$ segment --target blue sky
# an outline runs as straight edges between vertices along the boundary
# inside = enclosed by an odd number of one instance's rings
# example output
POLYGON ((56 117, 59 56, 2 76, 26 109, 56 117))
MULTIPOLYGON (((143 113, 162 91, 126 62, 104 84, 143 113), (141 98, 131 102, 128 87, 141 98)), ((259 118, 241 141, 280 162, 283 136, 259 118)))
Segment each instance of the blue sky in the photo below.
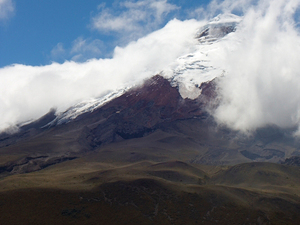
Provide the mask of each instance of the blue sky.
POLYGON ((194 0, 195 1, 175 0, 167 0, 111 1, 89 0, 88 1, 78 0, 0 0, 0 34, 0 68, 11 64, 40 65, 47 65, 54 61, 61 63, 67 60, 72 60, 82 62, 90 58, 102 58, 111 57, 113 50, 115 46, 124 46, 129 42, 162 27, 172 18, 177 18, 182 20, 195 17, 195 10, 200 7, 207 5, 208 1, 194 0), (127 24, 115 25, 118 23, 117 19, 120 19, 127 24), (158 3, 155 9, 153 5, 156 2, 158 3))

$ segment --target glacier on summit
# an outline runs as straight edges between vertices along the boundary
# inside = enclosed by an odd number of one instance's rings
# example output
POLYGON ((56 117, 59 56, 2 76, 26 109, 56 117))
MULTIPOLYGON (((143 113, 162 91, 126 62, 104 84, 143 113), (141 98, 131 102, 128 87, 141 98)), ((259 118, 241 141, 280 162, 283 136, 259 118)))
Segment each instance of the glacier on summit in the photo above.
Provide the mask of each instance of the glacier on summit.
POLYGON ((226 41, 227 35, 235 31, 242 18, 232 14, 222 14, 224 15, 219 15, 211 20, 208 24, 199 29, 196 35, 198 41, 193 52, 184 56, 180 57, 163 72, 168 77, 172 79, 172 83, 174 86, 178 86, 181 97, 186 98, 195 99, 201 94, 201 90, 197 89, 200 87, 201 83, 213 80, 214 78, 222 76, 226 71, 212 61, 222 48, 223 44, 222 42, 226 41))

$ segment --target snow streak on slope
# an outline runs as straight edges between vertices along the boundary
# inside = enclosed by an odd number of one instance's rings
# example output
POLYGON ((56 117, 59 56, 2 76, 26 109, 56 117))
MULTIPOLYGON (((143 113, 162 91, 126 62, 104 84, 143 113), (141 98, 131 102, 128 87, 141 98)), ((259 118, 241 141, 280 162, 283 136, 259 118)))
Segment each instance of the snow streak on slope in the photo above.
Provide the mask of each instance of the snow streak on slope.
POLYGON ((71 107, 67 110, 64 112, 58 114, 57 118, 50 123, 45 126, 50 126, 57 125, 69 122, 71 120, 75 119, 80 115, 87 112, 92 112, 96 109, 102 106, 113 99, 116 98, 120 96, 130 89, 132 87, 126 87, 126 88, 115 91, 101 97, 83 101, 71 107))

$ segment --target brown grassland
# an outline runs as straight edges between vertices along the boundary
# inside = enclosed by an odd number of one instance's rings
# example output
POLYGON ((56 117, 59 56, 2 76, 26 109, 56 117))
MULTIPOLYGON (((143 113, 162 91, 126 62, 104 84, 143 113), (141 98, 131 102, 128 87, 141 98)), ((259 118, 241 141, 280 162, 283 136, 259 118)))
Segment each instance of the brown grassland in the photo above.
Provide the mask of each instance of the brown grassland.
POLYGON ((247 163, 234 166, 208 166, 191 164, 176 160, 157 162, 149 160, 143 160, 136 162, 126 162, 122 160, 110 162, 106 159, 100 160, 103 151, 99 151, 77 159, 50 166, 42 170, 25 174, 17 174, 1 178, 0 205, 1 224, 297 224, 300 218, 300 167, 268 163, 247 163))

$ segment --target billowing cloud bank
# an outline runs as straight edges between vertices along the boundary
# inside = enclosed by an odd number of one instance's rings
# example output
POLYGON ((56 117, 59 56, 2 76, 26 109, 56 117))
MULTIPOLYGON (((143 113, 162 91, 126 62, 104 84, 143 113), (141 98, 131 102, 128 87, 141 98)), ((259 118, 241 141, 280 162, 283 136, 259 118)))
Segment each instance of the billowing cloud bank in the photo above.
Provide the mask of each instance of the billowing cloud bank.
POLYGON ((116 47, 114 51, 114 56, 110 59, 93 59, 84 63, 78 63, 69 61, 62 64, 54 63, 50 65, 36 67, 17 64, 0 69, 0 130, 8 128, 20 122, 32 119, 36 119, 48 112, 50 108, 58 108, 58 111, 63 111, 79 101, 103 95, 108 92, 141 81, 147 77, 157 74, 178 57, 189 52, 196 42, 194 38, 197 29, 202 24, 194 20, 184 21, 184 22, 174 19, 163 28, 127 45, 125 48, 116 47))
MULTIPOLYGON (((298 0, 261 0, 257 4, 250 6, 244 15, 243 21, 235 34, 223 44, 219 57, 215 57, 215 63, 220 65, 226 72, 225 76, 219 83, 221 104, 214 114, 218 122, 235 129, 247 132, 266 125, 273 124, 283 127, 293 127, 300 123, 300 38, 296 19, 300 1, 298 0)), ((238 2, 242 5, 245 1, 233 1, 236 7, 238 2)))

